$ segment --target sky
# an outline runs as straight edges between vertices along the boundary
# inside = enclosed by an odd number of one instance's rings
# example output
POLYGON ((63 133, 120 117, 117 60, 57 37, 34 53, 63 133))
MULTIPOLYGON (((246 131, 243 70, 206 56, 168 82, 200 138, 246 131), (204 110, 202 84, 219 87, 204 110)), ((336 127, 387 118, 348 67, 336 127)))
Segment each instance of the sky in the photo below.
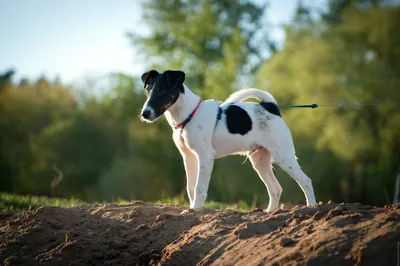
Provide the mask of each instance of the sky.
MULTIPOLYGON (((43 0, 2 0, 1 5, 0 28, 0 73, 12 68, 16 69, 16 78, 26 77, 30 79, 37 79, 41 74, 51 79, 59 76, 63 82, 71 82, 89 75, 102 75, 110 72, 119 71, 133 75, 139 75, 145 71, 144 66, 137 58, 137 52, 131 44, 125 34, 129 32, 140 32, 145 28, 141 20, 142 8, 139 0, 71 0, 65 1, 43 0)), ((284 33, 280 25, 288 23, 293 16, 297 0, 270 0, 265 19, 274 26, 270 30, 271 37, 282 44, 284 40, 284 33)), ((302 0, 306 4, 323 7, 327 0, 302 0)), ((253 0, 258 3, 264 3, 264 0, 253 0)))

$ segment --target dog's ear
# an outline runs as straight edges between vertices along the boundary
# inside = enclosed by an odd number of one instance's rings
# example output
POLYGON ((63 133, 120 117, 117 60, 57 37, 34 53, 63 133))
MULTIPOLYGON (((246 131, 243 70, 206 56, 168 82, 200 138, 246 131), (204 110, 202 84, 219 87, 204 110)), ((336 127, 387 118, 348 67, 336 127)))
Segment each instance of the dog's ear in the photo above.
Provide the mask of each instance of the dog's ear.
POLYGON ((183 71, 175 70, 168 70, 164 72, 164 74, 169 85, 171 87, 175 88, 181 84, 185 81, 185 74, 183 71))
POLYGON ((150 85, 151 84, 153 79, 159 74, 159 72, 155 70, 151 70, 147 72, 146 72, 141 75, 142 82, 144 83, 144 88, 146 88, 146 85, 150 85))

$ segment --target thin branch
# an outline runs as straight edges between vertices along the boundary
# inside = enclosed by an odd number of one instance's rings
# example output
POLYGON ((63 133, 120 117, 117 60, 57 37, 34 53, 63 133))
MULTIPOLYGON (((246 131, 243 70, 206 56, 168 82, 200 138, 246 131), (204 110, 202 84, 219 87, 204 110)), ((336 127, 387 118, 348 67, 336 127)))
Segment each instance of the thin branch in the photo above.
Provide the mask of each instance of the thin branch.
POLYGON ((58 185, 62 180, 63 178, 63 174, 61 170, 54 164, 53 167, 54 171, 56 171, 58 175, 54 177, 51 183, 51 185, 52 189, 58 185))

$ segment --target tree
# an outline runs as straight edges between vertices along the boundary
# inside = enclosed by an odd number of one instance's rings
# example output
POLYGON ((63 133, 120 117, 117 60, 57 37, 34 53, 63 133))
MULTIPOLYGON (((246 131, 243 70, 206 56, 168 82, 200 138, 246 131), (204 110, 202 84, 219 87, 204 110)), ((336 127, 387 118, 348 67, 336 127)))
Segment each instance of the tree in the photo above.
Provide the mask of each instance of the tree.
POLYGON ((1 190, 25 193, 32 191, 45 194, 49 191, 49 186, 51 176, 46 177, 46 167, 43 163, 42 154, 36 150, 37 141, 37 137, 41 134, 43 129, 48 126, 56 120, 66 118, 69 114, 76 106, 68 87, 63 85, 55 85, 48 82, 46 78, 42 77, 37 82, 22 82, 17 86, 11 81, 2 84, 2 88, 0 106, 0 139, 1 143, 0 158, 1 171, 2 175, 1 182, 1 190))
POLYGON ((210 0, 196 1, 192 0, 182 1, 162 1, 150 0, 143 3, 144 11, 143 18, 146 28, 150 28, 149 34, 141 35, 130 33, 129 35, 135 46, 140 48, 143 58, 148 62, 148 67, 152 67, 164 69, 179 68, 188 72, 186 83, 204 96, 211 97, 226 97, 232 90, 241 77, 250 75, 258 66, 262 59, 261 54, 271 44, 267 39, 262 19, 266 6, 260 6, 249 0, 241 1, 226 1, 210 0))

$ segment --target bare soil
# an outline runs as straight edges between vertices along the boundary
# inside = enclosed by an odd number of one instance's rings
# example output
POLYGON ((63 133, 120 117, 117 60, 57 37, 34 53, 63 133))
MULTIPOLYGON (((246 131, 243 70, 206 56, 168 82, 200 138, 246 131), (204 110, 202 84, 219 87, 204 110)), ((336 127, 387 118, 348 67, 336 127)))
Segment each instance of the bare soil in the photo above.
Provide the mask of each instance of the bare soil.
POLYGON ((72 208, 44 207, 29 211, 0 213, 0 265, 245 265, 394 265, 399 265, 400 231, 400 205, 389 205, 382 208, 357 204, 321 204, 310 207, 298 206, 288 210, 277 210, 270 214, 257 210, 245 213, 228 210, 202 209, 198 211, 181 214, 186 208, 170 205, 159 205, 140 202, 135 202, 128 205, 105 204, 101 205, 83 205, 72 208))

